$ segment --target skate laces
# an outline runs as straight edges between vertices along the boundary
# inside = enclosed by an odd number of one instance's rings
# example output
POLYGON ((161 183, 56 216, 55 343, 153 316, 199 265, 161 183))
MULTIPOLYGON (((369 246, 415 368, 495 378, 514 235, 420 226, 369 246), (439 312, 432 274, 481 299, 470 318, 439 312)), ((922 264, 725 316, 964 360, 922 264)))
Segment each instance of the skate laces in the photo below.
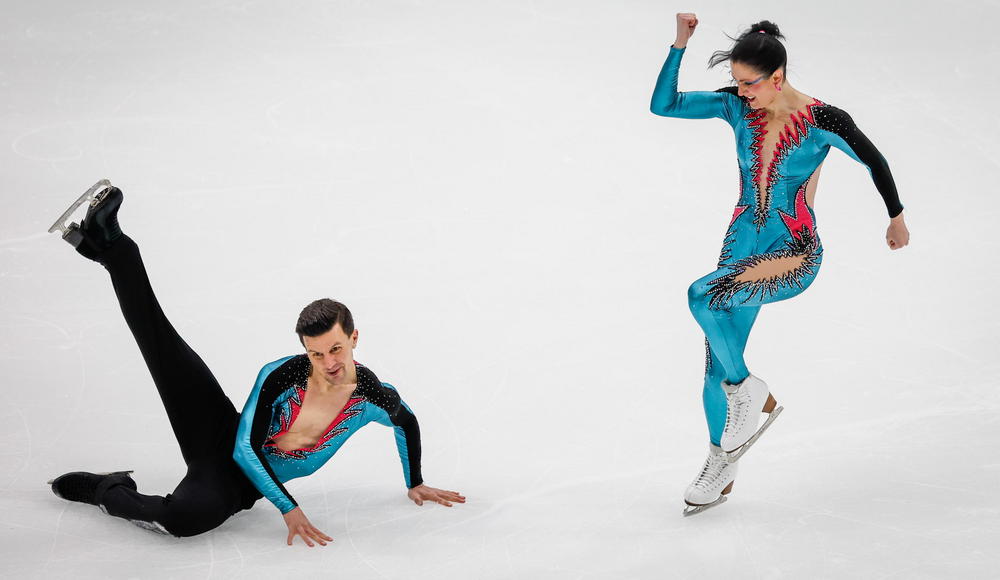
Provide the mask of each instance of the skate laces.
POLYGON ((691 485, 704 491, 709 491, 717 482, 721 476, 723 470, 728 464, 722 455, 710 454, 705 463, 700 473, 691 485))
POLYGON ((738 390, 730 394, 727 393, 727 402, 728 410, 724 430, 731 433, 740 429, 747 418, 746 410, 751 401, 751 397, 747 389, 743 389, 742 386, 738 390))

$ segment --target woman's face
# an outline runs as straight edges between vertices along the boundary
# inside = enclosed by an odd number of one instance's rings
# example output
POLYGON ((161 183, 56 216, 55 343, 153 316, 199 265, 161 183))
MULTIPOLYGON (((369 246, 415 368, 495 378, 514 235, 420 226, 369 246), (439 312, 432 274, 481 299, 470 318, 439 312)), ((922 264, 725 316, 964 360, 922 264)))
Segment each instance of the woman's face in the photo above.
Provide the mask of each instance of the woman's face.
POLYGON ((764 75, 759 71, 741 62, 731 61, 730 64, 732 76, 738 89, 738 93, 741 97, 745 97, 752 108, 757 109, 769 106, 775 99, 779 93, 779 88, 783 80, 783 70, 779 69, 770 75, 764 75))

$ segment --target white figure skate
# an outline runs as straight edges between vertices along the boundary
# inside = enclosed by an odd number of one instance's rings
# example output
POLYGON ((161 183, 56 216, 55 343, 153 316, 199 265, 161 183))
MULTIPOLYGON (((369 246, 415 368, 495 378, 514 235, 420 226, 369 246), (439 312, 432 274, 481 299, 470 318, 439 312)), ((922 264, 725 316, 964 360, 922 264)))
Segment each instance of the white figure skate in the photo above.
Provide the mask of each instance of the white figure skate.
POLYGON ((727 495, 732 489, 737 471, 737 465, 727 461, 726 456, 720 447, 710 444, 710 449, 708 457, 699 475, 688 487, 683 498, 687 506, 682 513, 685 517, 697 514, 727 501, 727 495))
POLYGON ((769 392, 768 387, 763 381, 751 374, 737 386, 723 381, 723 387, 727 396, 727 414, 725 426, 721 438, 721 447, 728 461, 735 462, 754 444, 783 410, 769 392), (761 413, 766 413, 767 417, 763 424, 758 428, 761 413))

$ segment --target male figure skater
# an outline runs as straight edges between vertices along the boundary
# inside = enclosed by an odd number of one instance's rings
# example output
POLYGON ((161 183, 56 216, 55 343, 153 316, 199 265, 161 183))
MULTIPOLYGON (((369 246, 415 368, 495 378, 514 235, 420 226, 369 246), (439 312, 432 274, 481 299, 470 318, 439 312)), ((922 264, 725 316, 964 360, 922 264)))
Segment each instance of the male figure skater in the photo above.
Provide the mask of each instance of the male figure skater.
POLYGON ((77 200, 53 227, 84 256, 103 265, 108 270, 123 313, 151 373, 188 470, 174 492, 163 497, 139 493, 129 471, 100 474, 81 472, 66 473, 50 482, 53 492, 64 499, 96 505, 108 514, 130 520, 140 526, 176 536, 192 536, 214 529, 236 512, 250 508, 258 498, 267 497, 281 512, 288 529, 287 544, 299 535, 308 546, 325 545, 331 538, 313 526, 283 484, 291 479, 310 475, 330 459, 349 436, 372 420, 393 428, 410 499, 420 506, 425 500, 448 506, 466 501, 460 493, 424 486, 420 471, 420 443, 417 419, 392 386, 379 381, 372 371, 353 361, 358 336, 350 311, 343 304, 327 299, 317 300, 303 309, 295 329, 306 352, 267 364, 261 371, 242 413, 238 413, 206 365, 176 332, 157 303, 135 241, 121 232, 116 215, 123 200, 123 193, 104 179, 77 200), (82 223, 65 225, 67 218, 83 203, 90 203, 82 223))

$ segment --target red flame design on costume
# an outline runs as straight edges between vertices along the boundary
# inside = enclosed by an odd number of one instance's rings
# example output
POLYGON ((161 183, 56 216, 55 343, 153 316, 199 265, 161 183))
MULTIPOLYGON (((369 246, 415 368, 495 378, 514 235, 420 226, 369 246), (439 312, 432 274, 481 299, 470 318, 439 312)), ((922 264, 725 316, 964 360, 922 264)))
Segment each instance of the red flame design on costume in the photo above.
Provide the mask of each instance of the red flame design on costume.
POLYGON ((737 205, 735 207, 731 222, 730 221, 729 227, 731 227, 739 217, 749 206, 745 205, 737 205))
POLYGON ((287 400, 289 412, 280 412, 279 419, 280 426, 278 431, 269 438, 273 439, 288 432, 291 426, 295 421, 300 411, 302 402, 304 398, 306 390, 304 386, 296 385, 294 388, 296 393, 287 400))
POLYGON ((361 409, 353 409, 357 404, 364 401, 365 397, 351 397, 347 403, 338 415, 328 427, 324 436, 320 438, 316 444, 311 450, 316 450, 322 448, 329 440, 343 432, 347 428, 337 428, 341 423, 349 418, 361 413, 361 409))
MULTIPOLYGON (((778 179, 778 166, 784 159, 791 148, 796 147, 807 137, 810 125, 815 125, 815 119, 813 113, 813 109, 824 104, 814 98, 814 102, 807 105, 802 112, 795 112, 790 115, 790 120, 784 127, 779 135, 774 152, 767 170, 767 183, 768 187, 778 179)), ((758 183, 760 173, 758 171, 758 183)))
MULTIPOLYGON (((351 397, 340 412, 326 429, 324 434, 313 447, 280 452, 297 458, 302 458, 308 453, 320 450, 329 441, 346 430, 346 428, 339 428, 340 424, 349 418, 361 413, 361 409, 354 409, 359 403, 365 401, 365 397, 351 397)), ((296 395, 288 400, 290 412, 280 414, 280 429, 268 439, 272 441, 288 432, 299 414, 306 390, 303 386, 296 386, 296 395)), ((264 446, 277 448, 276 443, 270 442, 264 446)))
POLYGON ((803 232, 807 230, 812 234, 815 230, 815 223, 807 205, 805 197, 805 192, 806 188, 804 184, 797 192, 795 200, 795 216, 790 215, 779 209, 778 212, 784 223, 792 236, 801 242, 803 232))

